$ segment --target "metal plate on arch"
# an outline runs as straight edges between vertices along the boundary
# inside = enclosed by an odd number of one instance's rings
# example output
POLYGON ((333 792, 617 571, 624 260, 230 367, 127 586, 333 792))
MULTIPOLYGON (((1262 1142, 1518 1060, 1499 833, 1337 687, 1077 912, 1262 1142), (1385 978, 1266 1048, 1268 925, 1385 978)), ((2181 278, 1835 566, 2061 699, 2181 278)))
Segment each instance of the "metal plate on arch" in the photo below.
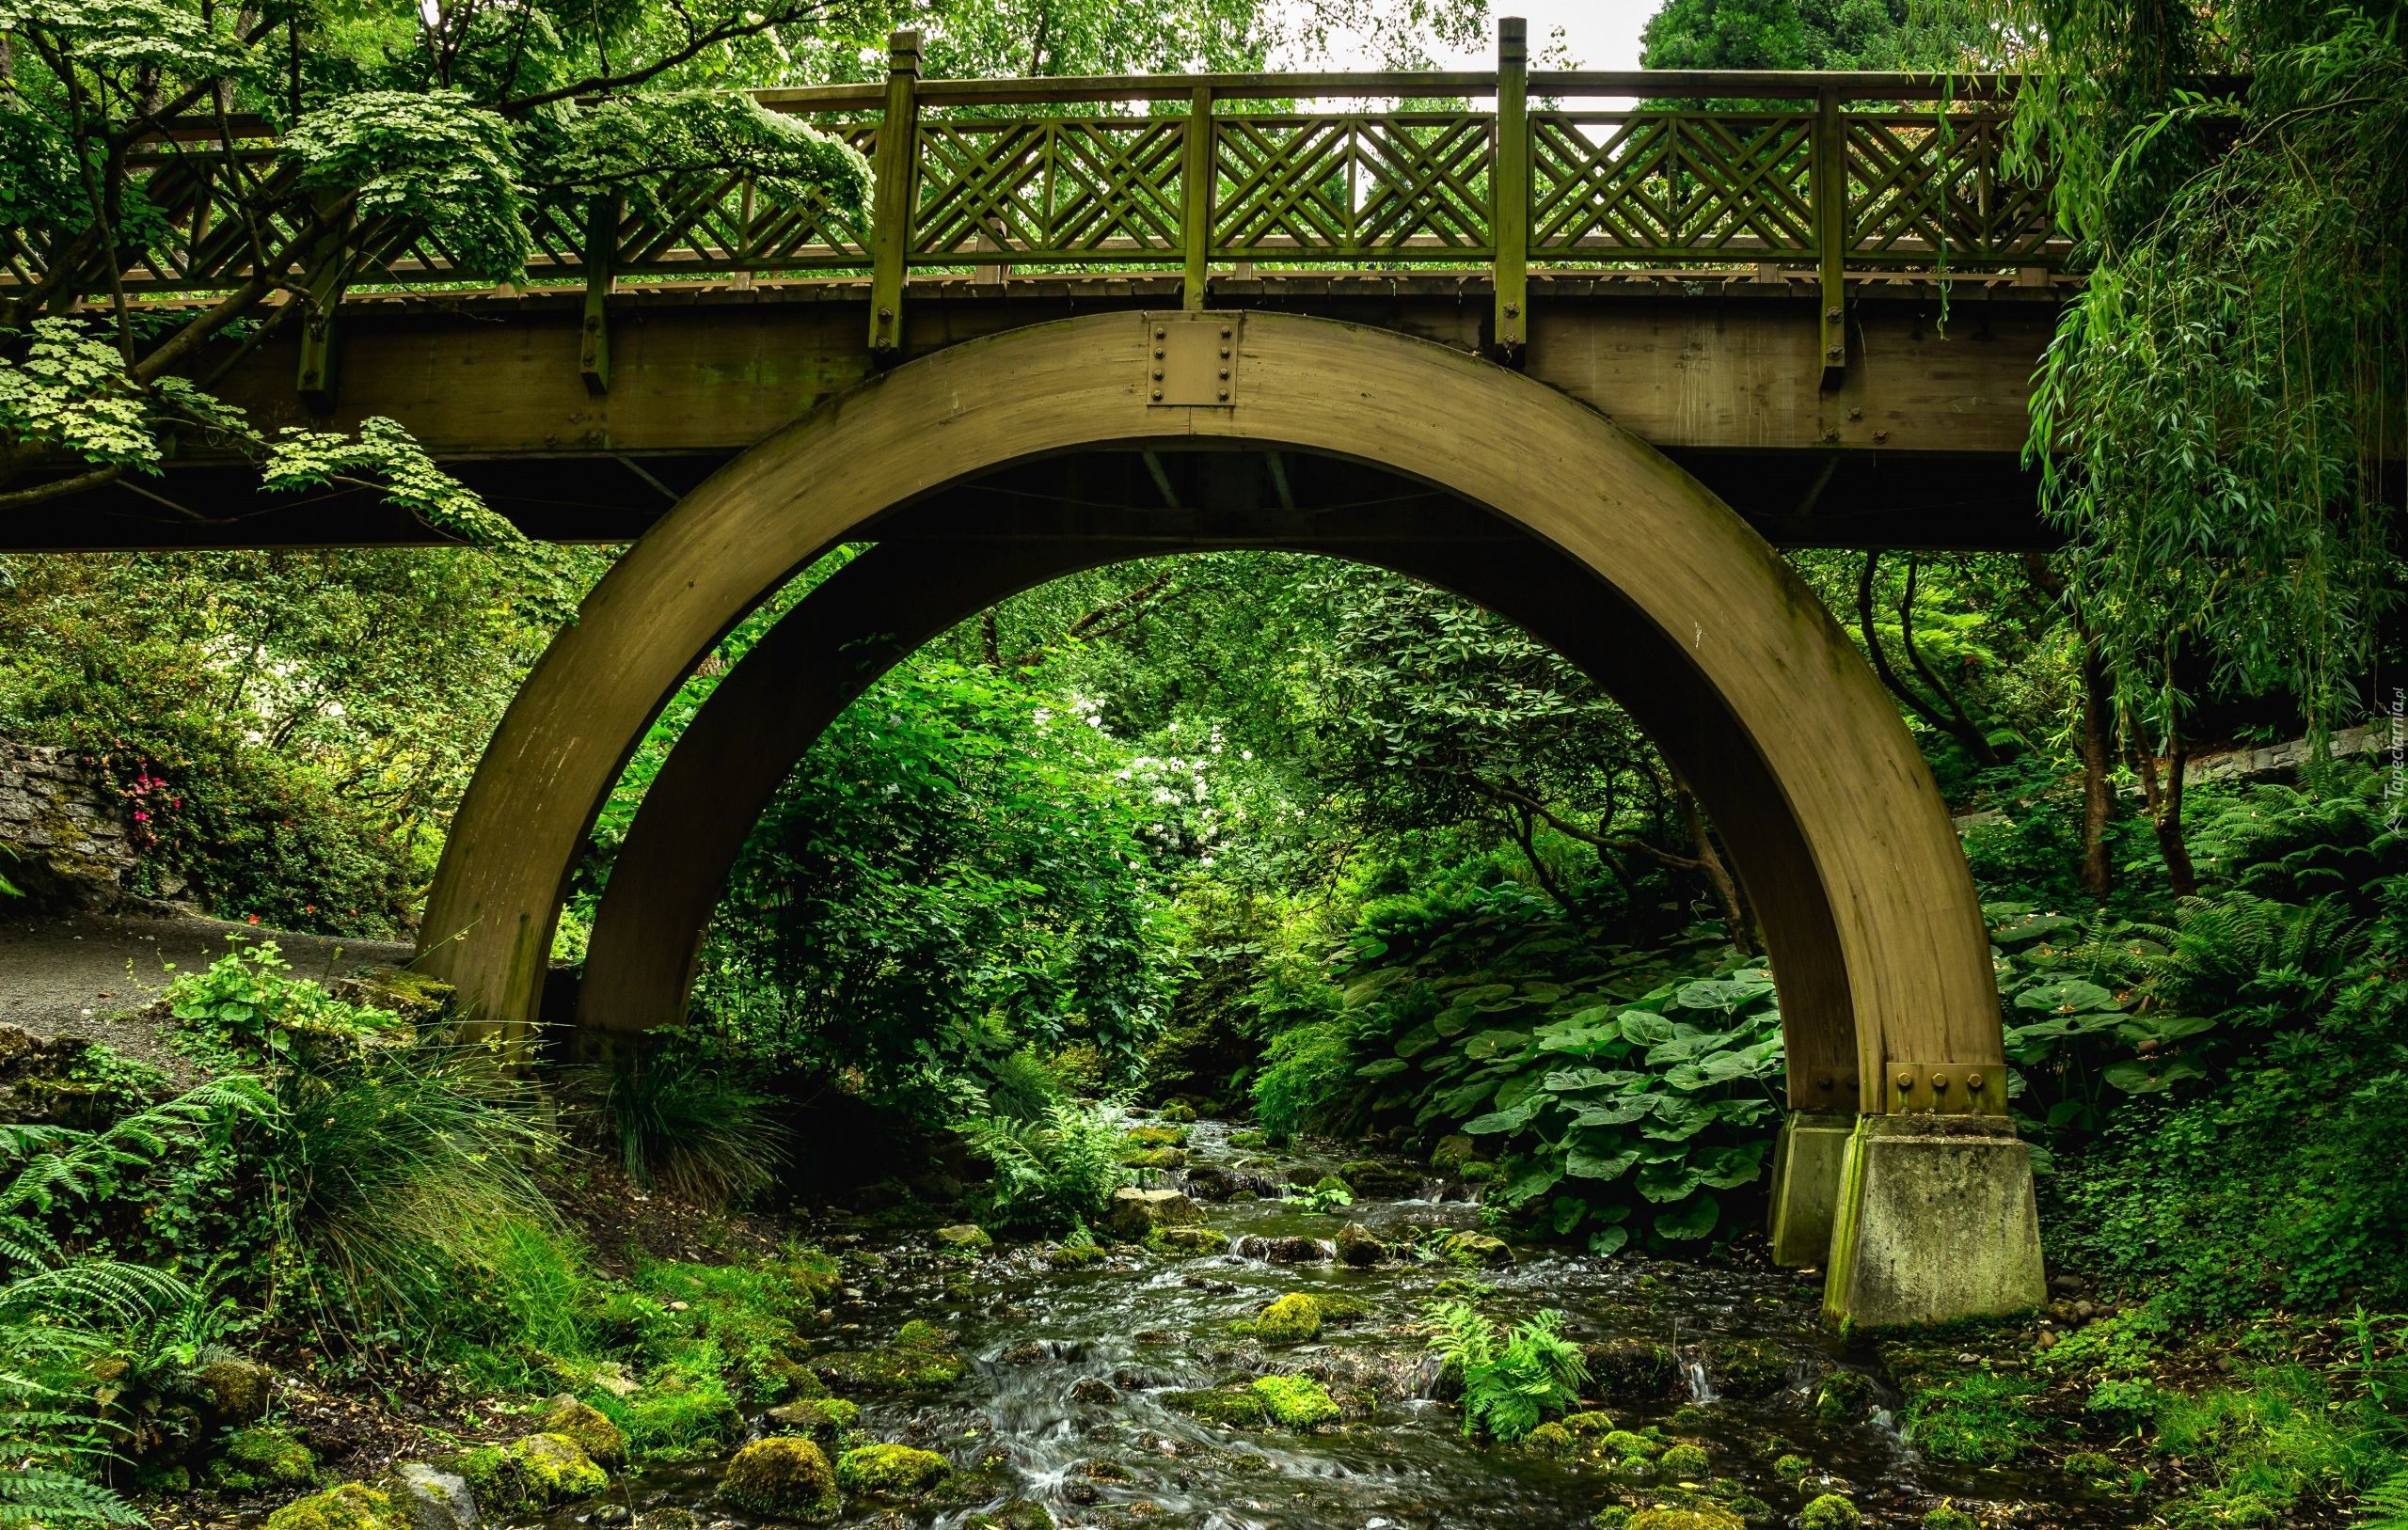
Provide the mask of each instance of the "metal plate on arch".
POLYGON ((1891 1113, 1929 1113, 2004 1116, 2006 1112, 2006 1070, 2003 1065, 1932 1064, 1893 1061, 1887 1065, 1887 1112, 1891 1113))
POLYGON ((1145 314, 1147 390, 1150 405, 1165 407, 1233 407, 1237 402, 1243 318, 1238 312, 1180 311, 1145 314))

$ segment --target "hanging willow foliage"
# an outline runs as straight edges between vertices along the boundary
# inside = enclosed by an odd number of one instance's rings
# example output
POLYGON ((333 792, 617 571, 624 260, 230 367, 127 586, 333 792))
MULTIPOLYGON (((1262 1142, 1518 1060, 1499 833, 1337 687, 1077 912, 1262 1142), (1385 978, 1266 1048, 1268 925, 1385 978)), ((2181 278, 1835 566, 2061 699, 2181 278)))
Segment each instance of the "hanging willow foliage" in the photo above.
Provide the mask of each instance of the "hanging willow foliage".
POLYGON ((2191 692, 2293 691, 2321 736, 2370 667, 2378 617, 2400 595, 2395 516, 2402 433, 2403 261, 2408 260, 2408 69, 2399 4, 2257 0, 2195 7, 2105 0, 2002 0, 2003 35, 2025 40, 2020 128, 2026 168, 2053 175, 2058 214, 2094 262, 2087 286, 2067 312, 2036 382, 2028 456, 2041 467, 2045 511, 2067 538, 2065 572, 2129 705, 2162 738, 2177 737, 2191 692), (2212 71, 2246 78, 2219 87, 2212 71))

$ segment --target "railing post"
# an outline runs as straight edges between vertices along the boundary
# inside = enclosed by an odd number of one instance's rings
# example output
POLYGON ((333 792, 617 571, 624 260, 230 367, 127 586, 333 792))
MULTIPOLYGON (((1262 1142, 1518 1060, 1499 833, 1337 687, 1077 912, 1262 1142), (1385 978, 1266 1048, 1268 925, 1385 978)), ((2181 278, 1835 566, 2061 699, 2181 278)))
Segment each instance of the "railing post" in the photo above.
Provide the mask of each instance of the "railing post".
POLYGON ((1185 242, 1184 257, 1183 308, 1194 312, 1208 308, 1209 262, 1211 251, 1216 169, 1213 140, 1212 94, 1210 86, 1197 86, 1192 93, 1182 175, 1182 231, 1185 242))
POLYGON ((1494 120, 1494 154, 1491 185, 1493 208, 1495 315, 1493 328, 1494 347, 1500 358, 1517 360, 1528 335, 1528 260, 1531 209, 1530 139, 1527 115, 1527 51, 1525 20, 1505 16, 1498 21, 1497 101, 1494 120))
POLYGON ((1843 378, 1846 356, 1844 270, 1846 237, 1846 144, 1837 91, 1827 88, 1818 91, 1814 143, 1813 186, 1820 282, 1820 331, 1823 364, 1822 387, 1827 391, 1835 389, 1843 378))
POLYGON ((582 315, 579 371, 588 393, 597 396, 608 393, 610 363, 606 301, 615 285, 615 256, 621 204, 618 197, 606 194, 594 197, 589 203, 583 260, 586 282, 582 315))
POLYGON ((884 116, 879 131, 871 240, 872 302, 869 345, 873 354, 890 355, 899 348, 903 292, 913 223, 916 161, 916 86, 920 71, 921 39, 917 29, 900 29, 890 37, 890 65, 884 116))
MULTIPOLYGON (((356 221, 347 211, 311 247, 306 261, 304 282, 309 310, 303 317, 295 388, 307 406, 319 413, 332 410, 338 386, 339 336, 337 317, 352 256, 350 239, 356 221)), ((315 196, 313 205, 323 210, 334 194, 323 192, 315 196)))

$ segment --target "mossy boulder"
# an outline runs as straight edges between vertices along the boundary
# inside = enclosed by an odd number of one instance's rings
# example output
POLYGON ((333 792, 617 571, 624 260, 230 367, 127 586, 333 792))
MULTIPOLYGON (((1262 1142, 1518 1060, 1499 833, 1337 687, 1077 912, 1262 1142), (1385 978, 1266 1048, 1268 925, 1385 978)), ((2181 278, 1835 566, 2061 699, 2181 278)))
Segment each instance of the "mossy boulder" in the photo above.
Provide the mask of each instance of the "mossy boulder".
POLYGON ((1478 1157, 1477 1144, 1471 1137, 1465 1135, 1450 1135, 1441 1139, 1432 1153, 1430 1160, 1431 1166, 1442 1173, 1457 1172, 1463 1164, 1478 1157))
POLYGON ((719 1488, 722 1496, 738 1506, 779 1517, 815 1521, 832 1518, 841 1503, 833 1470, 817 1443, 793 1436, 773 1436, 748 1444, 728 1461, 719 1488))
POLYGON ((480 1445, 462 1452, 441 1464, 466 1481, 478 1503, 491 1512, 544 1507, 599 1492, 608 1486, 608 1475, 569 1435, 554 1433, 537 1433, 504 1445, 480 1445))
POLYGON ((1835 1493, 1825 1493, 1809 1502, 1800 1512, 1798 1530, 1857 1530, 1863 1522, 1861 1514, 1848 1498, 1835 1493))
POLYGON ((1321 1337, 1323 1320, 1323 1309, 1313 1297, 1305 1293, 1291 1293, 1275 1301, 1261 1310, 1255 1320, 1254 1331, 1257 1337, 1268 1344, 1291 1344, 1309 1341, 1321 1337))
POLYGON ((1678 1355, 1668 1346, 1649 1340, 1631 1338, 1583 1346, 1583 1356, 1593 1382, 1607 1398, 1655 1399, 1668 1396, 1682 1374, 1678 1355))
POLYGON ((259 1426, 237 1430, 227 1438, 218 1459, 212 1466, 210 1477, 220 1489, 236 1492, 261 1491, 309 1486, 316 1477, 317 1463, 311 1452, 287 1429, 277 1426, 259 1426))
POLYGON ((963 1223, 938 1228, 935 1237, 939 1244, 949 1250, 967 1253, 982 1253, 992 1248, 994 1240, 986 1230, 974 1224, 963 1223))
POLYGON ((1501 1268, 1514 1263, 1514 1256, 1510 1247, 1500 1238, 1489 1234, 1460 1230, 1448 1236, 1440 1246, 1440 1254, 1449 1262, 1464 1268, 1501 1268))
POLYGON ((1703 1449, 1694 1444, 1684 1443, 1668 1448, 1656 1462, 1664 1473, 1676 1480, 1693 1481, 1705 1479, 1710 1470, 1709 1457, 1703 1449))
POLYGON ((1577 1443, 1572 1433, 1560 1423, 1551 1421, 1540 1424, 1529 1430, 1519 1442, 1523 1448, 1534 1454, 1555 1459, 1569 1458, 1577 1451, 1577 1443))
POLYGON ((921 1320, 904 1323, 891 1345, 869 1350, 834 1352, 821 1357, 816 1362, 820 1378, 831 1385, 851 1391, 922 1393, 942 1392, 958 1383, 968 1369, 968 1361, 952 1348, 952 1336, 943 1330, 921 1320))
POLYGON ((1419 1194, 1424 1177, 1418 1171, 1372 1160, 1356 1160, 1340 1165, 1338 1175, 1355 1195, 1375 1198, 1409 1198, 1419 1194))
POLYGON ((1455 1171, 1457 1177, 1468 1184, 1483 1183, 1495 1179, 1498 1172, 1497 1166, 1493 1162, 1478 1159, 1472 1159, 1463 1162, 1455 1171))
POLYGON ((1598 1411, 1581 1411, 1568 1414, 1560 1421, 1567 1430, 1576 1436, 1587 1437, 1602 1436, 1614 1431, 1617 1427, 1614 1420, 1608 1413, 1598 1411))
POLYGON ((1146 1246, 1158 1252, 1183 1257, 1215 1254, 1228 1251, 1228 1239, 1225 1234, 1204 1226, 1195 1225, 1158 1226, 1145 1238, 1146 1246))
POLYGON ((1109 1256, 1107 1251, 1096 1242, 1057 1244, 1046 1249, 1044 1255, 1047 1263, 1056 1269, 1085 1269, 1102 1262, 1109 1256))
POLYGON ((1804 1457, 1792 1453, 1781 1455, 1774 1462, 1772 1468, 1776 1476, 1793 1483, 1801 1480, 1812 1469, 1812 1462, 1804 1457))
POLYGON ((264 1530, 411 1530, 411 1522, 405 1511, 386 1491, 357 1482, 347 1483, 294 1500, 271 1513, 264 1522, 264 1530))
POLYGON ((1971 1514, 1949 1504, 1943 1503, 1925 1513, 1921 1522, 1924 1530, 1979 1530, 1979 1522, 1971 1514))
POLYGON ((256 1423, 268 1412, 274 1397, 275 1375, 268 1367, 242 1358, 230 1356, 217 1359, 189 1374, 189 1392, 196 1394, 214 1422, 222 1427, 243 1427, 256 1423))
POLYGON ((573 1397, 564 1395, 551 1399, 542 1425, 543 1432, 568 1436, 595 1462, 607 1468, 624 1467, 627 1455, 627 1439, 619 1426, 598 1410, 573 1397))
POLYGON ((1164 1405, 1205 1423, 1243 1428, 1262 1427, 1272 1418, 1267 1399, 1250 1388, 1178 1391, 1164 1395, 1164 1405))
POLYGON ((836 1397, 807 1397, 794 1400, 769 1410, 765 1417, 785 1432, 807 1436, 826 1443, 832 1443, 847 1431, 858 1427, 861 1413, 857 1404, 836 1397))
POLYGON ((1861 1372, 1842 1369, 1833 1371, 1822 1379, 1814 1396, 1813 1412, 1817 1421, 1829 1427, 1856 1422, 1864 1416, 1875 1391, 1872 1380, 1861 1372))
POLYGON ((1367 1268, 1380 1263, 1390 1257, 1390 1247, 1358 1222, 1350 1222, 1341 1228, 1335 1241, 1339 1259, 1348 1265, 1358 1268, 1367 1268))
POLYGON ((1189 1134, 1180 1127, 1149 1125, 1133 1128, 1124 1134, 1124 1141, 1141 1147, 1184 1147, 1189 1134))
POLYGON ((1164 1147, 1161 1148, 1136 1148, 1124 1150, 1119 1156, 1119 1161, 1128 1167, 1157 1171, 1181 1169, 1186 1166, 1188 1159, 1186 1152, 1179 1148, 1164 1147))
POLYGON ((1739 1516, 1721 1506, 1704 1503, 1679 1506, 1659 1506, 1641 1509, 1626 1522, 1626 1530, 1745 1530, 1745 1522, 1739 1516))
POLYGON ((895 1443, 875 1443, 848 1450, 836 1461, 836 1482, 848 1492, 889 1500, 907 1499, 932 1490, 953 1473, 951 1463, 941 1454, 895 1443))
POLYGON ((1140 1239, 1155 1227, 1198 1222, 1203 1215, 1191 1199, 1180 1191, 1122 1187, 1114 1192, 1104 1220, 1107 1229, 1117 1236, 1133 1241, 1140 1239))
POLYGON ((1653 1459, 1666 1448, 1657 1442, 1643 1435, 1627 1430, 1618 1429, 1606 1432, 1598 1442, 1601 1451, 1628 1459, 1653 1459))
POLYGON ((1321 1381, 1303 1376, 1274 1375, 1258 1378, 1250 1390, 1262 1399, 1271 1419, 1285 1427, 1307 1428, 1338 1419, 1339 1409, 1321 1381))
POLYGON ((1725 1339, 1708 1346, 1703 1358, 1710 1381, 1720 1394, 1737 1398, 1753 1399, 1773 1396, 1787 1387, 1793 1365, 1791 1358, 1775 1344, 1763 1340, 1725 1339))

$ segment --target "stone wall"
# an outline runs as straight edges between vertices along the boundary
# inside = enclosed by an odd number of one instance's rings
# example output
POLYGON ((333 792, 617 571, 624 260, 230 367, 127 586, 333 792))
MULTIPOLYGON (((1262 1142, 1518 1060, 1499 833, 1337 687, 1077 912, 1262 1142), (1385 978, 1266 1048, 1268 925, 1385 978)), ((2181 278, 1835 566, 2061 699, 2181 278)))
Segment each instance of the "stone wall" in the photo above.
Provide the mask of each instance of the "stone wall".
POLYGON ((103 908, 117 903, 136 858, 123 805, 100 774, 62 749, 0 742, 0 875, 25 895, 24 899, 0 899, 0 914, 24 911, 28 899, 36 909, 103 908))

